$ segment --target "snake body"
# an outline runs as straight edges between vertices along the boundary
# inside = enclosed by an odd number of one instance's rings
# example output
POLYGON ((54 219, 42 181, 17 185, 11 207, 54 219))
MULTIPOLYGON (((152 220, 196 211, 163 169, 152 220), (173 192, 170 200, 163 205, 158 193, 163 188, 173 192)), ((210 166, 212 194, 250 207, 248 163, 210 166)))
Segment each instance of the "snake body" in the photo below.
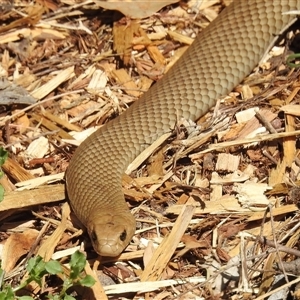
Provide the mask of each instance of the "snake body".
POLYGON ((289 15, 282 15, 282 13, 300 8, 300 0, 238 0, 225 9, 206 29, 202 31, 192 44, 170 71, 124 113, 108 123, 85 140, 76 150, 71 160, 66 173, 66 183, 68 196, 72 207, 76 215, 86 227, 95 250, 101 256, 118 256, 128 244, 134 235, 136 224, 135 219, 129 210, 122 191, 121 178, 128 164, 141 152, 163 134, 173 129, 178 119, 182 118, 196 120, 214 106, 217 99, 229 93, 256 65, 272 41, 293 18, 289 15))

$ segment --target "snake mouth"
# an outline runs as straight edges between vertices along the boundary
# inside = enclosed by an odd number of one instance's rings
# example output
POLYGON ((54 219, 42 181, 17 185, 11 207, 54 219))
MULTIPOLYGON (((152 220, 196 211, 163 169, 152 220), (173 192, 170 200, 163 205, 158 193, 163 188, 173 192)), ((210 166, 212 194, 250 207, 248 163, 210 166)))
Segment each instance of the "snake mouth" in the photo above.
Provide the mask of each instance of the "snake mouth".
MULTIPOLYGON (((129 226, 130 223, 128 219, 124 220, 120 215, 120 218, 111 220, 107 218, 102 218, 102 222, 90 223, 88 224, 87 229, 94 249, 98 254, 102 256, 115 257, 120 255, 130 242, 135 231, 130 231, 131 226, 129 226)), ((132 215, 130 215, 134 219, 132 215)))
MULTIPOLYGON (((90 234, 91 240, 94 248, 97 253, 102 256, 111 256, 109 257, 119 256, 124 248, 124 242, 126 242, 127 236, 127 231, 124 229, 119 235, 119 237, 117 236, 118 234, 112 234, 104 236, 98 237, 97 233, 94 229, 90 234)), ((111 229, 110 225, 114 225, 115 224, 111 222, 106 224, 105 224, 107 228, 111 229)))
POLYGON ((94 241, 92 241, 93 245, 94 248, 97 253, 102 256, 113 257, 119 256, 122 252, 124 248, 123 241, 120 240, 116 241, 115 239, 111 239, 103 238, 105 239, 98 239, 95 244, 94 241))

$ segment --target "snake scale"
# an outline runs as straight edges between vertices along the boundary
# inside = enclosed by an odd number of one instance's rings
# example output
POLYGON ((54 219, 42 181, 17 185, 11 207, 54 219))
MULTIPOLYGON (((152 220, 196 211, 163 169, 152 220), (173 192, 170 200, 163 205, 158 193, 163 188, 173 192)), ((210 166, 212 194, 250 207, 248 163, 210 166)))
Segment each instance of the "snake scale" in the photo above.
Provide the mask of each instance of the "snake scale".
POLYGON ((197 37, 194 42, 173 67, 170 71, 124 113, 115 119, 109 122, 86 139, 76 150, 71 160, 66 173, 66 184, 68 196, 72 207, 76 215, 86 227, 95 250, 101 256, 118 256, 128 244, 134 235, 136 224, 135 219, 129 210, 122 191, 121 178, 128 164, 141 152, 163 134, 173 129, 179 117, 187 119, 196 120, 214 106, 217 99, 228 94, 255 66, 273 40, 293 18, 291 15, 282 15, 283 12, 300 9, 300 0, 237 0, 230 5, 204 30, 197 37))

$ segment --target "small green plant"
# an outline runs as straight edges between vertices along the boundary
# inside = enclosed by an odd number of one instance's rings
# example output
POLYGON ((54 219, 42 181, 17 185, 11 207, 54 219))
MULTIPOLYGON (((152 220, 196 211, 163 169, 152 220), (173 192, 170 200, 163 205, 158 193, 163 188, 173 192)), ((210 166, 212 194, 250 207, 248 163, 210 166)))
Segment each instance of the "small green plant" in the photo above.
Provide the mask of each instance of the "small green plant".
MULTIPOLYGON (((43 261, 43 259, 39 256, 29 259, 26 269, 28 271, 28 275, 27 279, 18 286, 13 288, 9 285, 2 284, 4 273, 0 268, 1 289, 0 294, 0 300, 12 300, 16 299, 23 300, 33 300, 34 298, 27 296, 16 296, 15 293, 20 290, 26 287, 29 283, 36 282, 40 287, 42 284, 42 278, 46 275, 56 275, 60 273, 63 274, 63 269, 60 263, 57 261, 52 260, 48 262, 43 261)), ((70 264, 70 276, 68 277, 64 274, 65 279, 63 281, 63 285, 61 291, 58 295, 48 295, 47 297, 52 300, 75 300, 75 298, 67 294, 67 290, 71 287, 77 285, 85 286, 90 287, 94 285, 95 281, 92 276, 88 275, 83 275, 81 274, 84 269, 86 263, 86 259, 84 255, 78 251, 77 251, 71 255, 70 264)))
POLYGON ((86 262, 86 258, 81 252, 77 251, 76 252, 72 254, 71 258, 70 263, 69 262, 71 273, 70 271, 70 276, 65 279, 63 283, 63 287, 59 295, 53 296, 48 296, 49 299, 56 300, 64 299, 65 300, 74 300, 76 299, 71 296, 67 295, 67 290, 71 287, 76 285, 87 286, 85 287, 90 287, 94 285, 95 281, 93 277, 89 275, 83 276, 81 276, 81 274, 84 269, 86 262))
MULTIPOLYGON (((4 174, 4 172, 2 170, 2 165, 4 164, 8 157, 8 153, 4 148, 0 147, 0 179, 4 174)), ((4 193, 5 191, 2 185, 0 183, 0 202, 2 201, 4 197, 4 193)), ((0 299, 1 300, 1 297, 0 299)))

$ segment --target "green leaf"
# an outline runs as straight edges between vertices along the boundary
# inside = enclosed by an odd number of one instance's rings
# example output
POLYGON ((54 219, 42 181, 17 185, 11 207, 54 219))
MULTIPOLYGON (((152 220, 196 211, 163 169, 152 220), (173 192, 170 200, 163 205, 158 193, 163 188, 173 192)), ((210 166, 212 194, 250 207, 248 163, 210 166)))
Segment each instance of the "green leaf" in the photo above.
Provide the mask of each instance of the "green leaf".
POLYGON ((3 269, 0 268, 0 288, 2 286, 4 278, 5 273, 3 269))
POLYGON ((61 297, 58 295, 47 295, 47 298, 53 300, 61 300, 61 297))
POLYGON ((13 290, 12 289, 10 286, 5 286, 4 290, 0 292, 0 300, 13 300, 15 299, 13 290))
POLYGON ((47 272, 45 268, 46 263, 44 262, 40 256, 38 256, 31 258, 28 262, 28 264, 26 268, 29 273, 30 277, 26 280, 29 281, 27 282, 34 281, 40 285, 41 287, 41 280, 44 275, 48 273, 47 272))
POLYGON ((66 296, 62 299, 67 300, 75 300, 77 299, 69 295, 64 295, 66 296))
POLYGON ((41 260, 42 260, 41 256, 35 256, 37 257, 33 257, 28 260, 28 263, 26 269, 29 273, 33 272, 36 267, 41 260))
POLYGON ((94 285, 96 281, 95 280, 91 275, 88 275, 86 276, 80 280, 79 279, 79 283, 83 286, 90 287, 94 285))
POLYGON ((60 273, 64 272, 63 271, 61 264, 57 261, 52 260, 50 261, 45 264, 45 268, 47 271, 49 273, 53 275, 60 273))
POLYGON ((0 147, 0 167, 3 165, 8 157, 8 153, 4 148, 0 147))
MULTIPOLYGON (((4 175, 3 170, 2 172, 1 167, 5 162, 8 156, 8 152, 1 147, 0 148, 0 178, 4 175)), ((5 191, 3 186, 1 184, 0 187, 0 203, 4 198, 4 191, 5 191)))
POLYGON ((83 270, 86 263, 86 259, 83 253, 76 251, 71 255, 70 266, 71 270, 70 277, 72 279, 76 279, 79 275, 82 270, 83 270))
POLYGON ((46 268, 45 270, 46 263, 42 260, 40 260, 36 265, 33 270, 34 271, 36 275, 41 276, 43 276, 45 272, 46 268))
POLYGON ((30 273, 34 267, 35 263, 35 258, 30 258, 28 261, 26 268, 26 270, 30 273))
POLYGON ((0 184, 0 202, 2 202, 4 198, 4 195, 5 191, 4 187, 0 184))

